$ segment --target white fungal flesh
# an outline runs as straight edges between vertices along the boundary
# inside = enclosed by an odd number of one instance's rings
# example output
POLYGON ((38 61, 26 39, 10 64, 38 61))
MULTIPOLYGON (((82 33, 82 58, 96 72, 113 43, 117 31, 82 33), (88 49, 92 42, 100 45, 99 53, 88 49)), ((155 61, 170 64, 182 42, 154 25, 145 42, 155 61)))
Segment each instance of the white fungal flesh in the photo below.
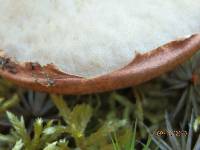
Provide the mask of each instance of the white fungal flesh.
POLYGON ((108 73, 121 68, 131 62, 137 53, 144 53, 173 40, 185 36, 200 32, 200 0, 0 0, 0 49, 4 50, 6 54, 22 62, 28 61, 37 62, 43 65, 53 63, 61 70, 67 73, 84 77, 92 77, 108 73))

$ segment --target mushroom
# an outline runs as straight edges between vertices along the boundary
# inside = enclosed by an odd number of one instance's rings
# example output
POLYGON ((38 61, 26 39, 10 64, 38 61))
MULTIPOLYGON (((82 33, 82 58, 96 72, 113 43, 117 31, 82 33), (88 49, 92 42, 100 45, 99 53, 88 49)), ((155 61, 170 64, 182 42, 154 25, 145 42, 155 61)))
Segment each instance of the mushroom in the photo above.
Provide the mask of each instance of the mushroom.
POLYGON ((172 69, 182 63, 200 49, 200 0, 165 0, 142 0, 138 1, 134 0, 56 0, 22 0, 18 1, 14 0, 0 0, 0 75, 5 78, 21 86, 35 90, 55 93, 74 94, 83 94, 96 92, 100 92, 137 85, 156 77, 172 69))

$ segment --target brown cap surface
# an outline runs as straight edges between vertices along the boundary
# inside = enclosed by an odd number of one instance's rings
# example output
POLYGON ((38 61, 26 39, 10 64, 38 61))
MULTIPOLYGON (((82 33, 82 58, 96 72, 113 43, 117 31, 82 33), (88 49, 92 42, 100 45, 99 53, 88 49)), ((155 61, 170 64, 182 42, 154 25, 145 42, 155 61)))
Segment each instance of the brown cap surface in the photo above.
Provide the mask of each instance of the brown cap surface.
POLYGON ((105 75, 94 78, 88 79, 65 74, 57 70, 53 65, 49 65, 42 67, 36 63, 27 63, 23 64, 17 63, 11 59, 6 57, 0 53, 0 75, 5 78, 11 81, 20 86, 31 89, 39 91, 55 93, 70 94, 84 94, 89 93, 100 92, 122 88, 137 85, 144 82, 156 77, 172 69, 179 64, 183 63, 187 59, 200 49, 200 34, 195 34, 190 37, 171 42, 167 44, 149 52, 144 54, 138 54, 136 58, 128 65, 121 69, 105 75))

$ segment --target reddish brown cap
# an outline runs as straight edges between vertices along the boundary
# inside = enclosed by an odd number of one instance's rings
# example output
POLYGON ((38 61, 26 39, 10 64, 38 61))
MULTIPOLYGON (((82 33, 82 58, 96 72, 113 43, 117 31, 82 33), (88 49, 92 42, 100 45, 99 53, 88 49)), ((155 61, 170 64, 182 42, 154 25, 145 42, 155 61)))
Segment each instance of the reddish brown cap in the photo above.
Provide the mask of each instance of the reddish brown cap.
POLYGON ((138 54, 136 58, 128 65, 121 69, 105 75, 90 79, 83 78, 75 76, 65 74, 61 72, 52 65, 48 65, 43 67, 36 63, 25 63, 21 64, 16 62, 0 53, 0 75, 5 78, 11 81, 20 86, 31 89, 39 91, 55 93, 70 94, 83 94, 90 93, 107 91, 126 87, 130 86, 134 86, 149 80, 158 76, 172 69, 179 64, 183 63, 187 59, 200 49, 200 34, 196 34, 186 38, 175 41, 169 43, 156 49, 144 54, 138 54))

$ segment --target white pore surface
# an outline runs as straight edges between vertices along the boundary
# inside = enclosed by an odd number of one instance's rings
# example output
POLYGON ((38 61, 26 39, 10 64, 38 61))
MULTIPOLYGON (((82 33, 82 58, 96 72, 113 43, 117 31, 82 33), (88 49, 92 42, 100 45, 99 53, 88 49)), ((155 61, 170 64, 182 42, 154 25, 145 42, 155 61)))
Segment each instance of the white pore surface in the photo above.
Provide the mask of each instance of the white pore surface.
POLYGON ((0 49, 4 50, 10 56, 19 61, 28 61, 37 62, 43 65, 53 63, 61 70, 67 73, 84 77, 92 77, 108 73, 123 67, 132 61, 136 53, 143 53, 149 51, 175 39, 195 33, 200 32, 200 0, 0 0, 0 49))

